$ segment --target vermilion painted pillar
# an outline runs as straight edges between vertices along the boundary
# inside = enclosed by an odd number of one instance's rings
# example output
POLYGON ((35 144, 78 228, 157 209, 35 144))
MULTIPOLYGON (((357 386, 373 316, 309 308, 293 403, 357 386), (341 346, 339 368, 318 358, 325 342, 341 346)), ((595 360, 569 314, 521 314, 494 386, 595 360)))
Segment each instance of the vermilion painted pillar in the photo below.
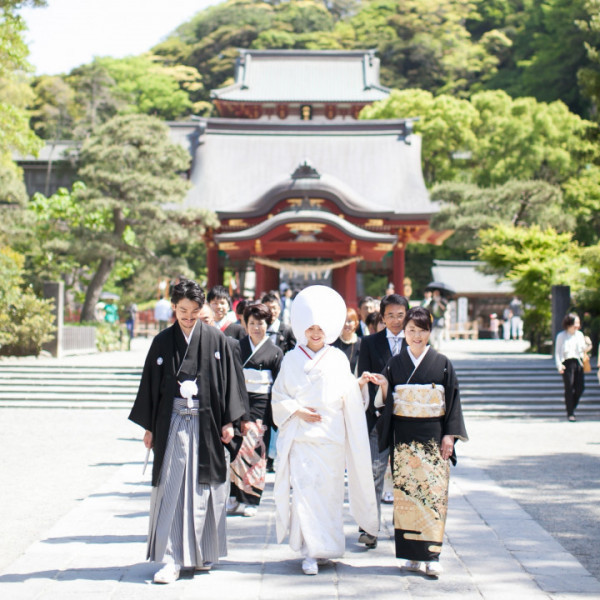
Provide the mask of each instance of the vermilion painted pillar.
POLYGON ((345 267, 344 266, 345 276, 345 287, 343 296, 347 306, 357 308, 357 296, 356 292, 357 288, 357 262, 353 262, 345 267))
POLYGON ((217 245, 211 240, 207 242, 207 288, 209 289, 216 285, 220 284, 219 264, 218 249, 217 245))
POLYGON ((255 298, 259 299, 265 291, 265 271, 266 267, 259 263, 254 263, 255 277, 255 298))
POLYGON ((264 290, 261 290, 267 292, 273 290, 279 291, 279 270, 275 268, 266 266, 264 268, 264 290))
POLYGON ((395 287, 395 292, 404 296, 405 262, 405 245, 403 241, 399 241, 396 245, 393 251, 393 268, 392 281, 395 287))
POLYGON ((345 266, 344 268, 340 268, 332 270, 332 288, 344 297, 345 291, 345 266))

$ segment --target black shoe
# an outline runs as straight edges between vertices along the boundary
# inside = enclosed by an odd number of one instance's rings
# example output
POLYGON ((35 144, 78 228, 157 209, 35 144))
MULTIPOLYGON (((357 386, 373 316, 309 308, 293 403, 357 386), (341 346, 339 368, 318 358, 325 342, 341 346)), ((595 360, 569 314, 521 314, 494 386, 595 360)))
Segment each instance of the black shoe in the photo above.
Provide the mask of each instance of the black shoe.
POLYGON ((573 415, 569 415, 568 417, 568 421, 573 422, 577 421, 576 420, 575 416, 573 415))
POLYGON ((275 472, 274 467, 274 461, 272 458, 268 458, 266 462, 266 471, 269 473, 273 473, 275 472))
POLYGON ((361 533, 358 539, 358 543, 364 543, 367 548, 372 549, 377 548, 377 537, 369 534, 365 532, 361 532, 361 533))

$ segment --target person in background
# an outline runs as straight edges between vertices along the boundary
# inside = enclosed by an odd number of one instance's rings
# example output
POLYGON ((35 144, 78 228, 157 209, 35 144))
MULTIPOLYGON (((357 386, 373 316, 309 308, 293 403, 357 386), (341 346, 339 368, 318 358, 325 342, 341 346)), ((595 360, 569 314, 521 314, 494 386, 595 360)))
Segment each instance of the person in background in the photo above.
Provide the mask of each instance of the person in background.
POLYGON ((388 447, 393 458, 392 467, 394 482, 394 520, 396 557, 405 559, 404 568, 411 571, 419 571, 424 561, 426 576, 437 579, 442 571, 439 561, 443 540, 448 504, 449 460, 456 465, 455 441, 468 441, 462 412, 458 383, 453 366, 447 358, 428 345, 432 326, 432 315, 424 307, 415 307, 407 311, 404 321, 405 342, 401 351, 388 362, 383 373, 371 376, 382 389, 374 403, 384 411, 378 426, 380 450, 388 447))
POLYGON ((235 312, 237 319, 236 323, 244 328, 246 332, 246 324, 244 320, 244 312, 246 308, 251 303, 246 299, 242 299, 236 304, 235 312))
POLYGON ((584 390, 583 358, 586 351, 586 342, 583 334, 580 330, 580 317, 574 313, 569 313, 564 318, 562 323, 563 329, 557 336, 555 344, 555 361, 558 372, 563 376, 565 406, 568 420, 572 422, 576 421, 575 412, 584 390))
POLYGON ((341 333, 337 340, 331 345, 343 351, 349 360, 351 372, 355 374, 360 349, 361 339, 355 334, 359 324, 359 320, 357 312, 352 308, 348 308, 346 314, 346 319, 341 333))
POLYGON ((369 313, 366 318, 366 323, 368 331, 368 335, 371 335, 385 329, 385 325, 381 317, 379 310, 372 313, 369 313))
POLYGON ((290 314, 291 316, 292 294, 292 290, 289 286, 284 289, 283 293, 283 297, 281 299, 281 305, 282 309, 281 314, 281 319, 282 323, 289 326, 291 321, 290 314))
POLYGON ((245 337, 246 333, 243 327, 236 323, 237 318, 235 314, 231 309, 231 299, 228 291, 224 286, 218 285, 212 288, 208 293, 207 300, 214 313, 215 319, 215 325, 227 336, 240 340, 245 337))
POLYGON ((273 386, 272 397, 273 418, 279 429, 277 449, 278 457, 274 488, 277 537, 280 544, 288 533, 290 548, 303 554, 302 569, 306 575, 317 575, 319 563, 343 555, 345 546, 343 508, 345 492, 345 473, 347 473, 350 511, 357 523, 372 535, 377 533, 377 507, 370 465, 368 440, 361 389, 371 376, 365 372, 358 381, 350 371, 349 364, 343 353, 330 345, 340 333, 346 316, 346 307, 340 295, 329 287, 314 285, 306 288, 297 295, 292 308, 291 323, 299 344, 284 356, 279 374, 273 386))
POLYGON ((359 337, 370 335, 366 323, 366 319, 368 314, 375 312, 375 303, 374 299, 370 296, 366 296, 361 298, 358 306, 360 319, 359 326, 356 332, 359 337))
POLYGON ((137 312, 137 305, 133 302, 128 305, 126 312, 127 312, 126 326, 129 336, 130 340, 134 338, 135 331, 135 327, 137 312))
POLYGON ((523 340, 523 305, 521 300, 515 295, 509 305, 512 314, 511 319, 511 334, 513 339, 523 340))
POLYGON ((499 332, 500 322, 496 313, 492 313, 490 316, 490 330, 492 339, 499 339, 499 332))
MULTIPOLYGON (((359 377, 364 373, 381 373, 390 359, 401 351, 403 343, 403 321, 409 306, 406 298, 397 294, 393 294, 382 298, 380 308, 380 312, 385 329, 377 333, 362 338, 357 369, 359 377)), ((369 437, 372 466, 372 475, 378 500, 382 498, 385 472, 387 467, 389 456, 389 451, 387 447, 380 451, 376 424, 381 412, 373 405, 378 388, 373 383, 369 383, 369 403, 366 413, 367 426, 369 433, 369 437)), ((377 536, 366 532, 360 532, 358 541, 365 544, 367 548, 377 548, 377 536)), ((378 525, 380 523, 381 509, 378 501, 378 525)))
POLYGON ((512 311, 508 306, 503 309, 503 320, 502 324, 503 330, 503 337, 504 341, 509 341, 511 334, 511 327, 512 311))
POLYGON ((428 306, 424 307, 429 310, 433 317, 433 324, 431 332, 431 344, 436 350, 440 349, 443 337, 445 324, 447 305, 447 301, 438 289, 434 289, 432 292, 432 298, 428 306))
POLYGON ((257 303, 245 307, 244 319, 247 324, 248 335, 239 342, 246 389, 249 397, 250 415, 241 447, 235 459, 231 464, 231 489, 227 507, 228 514, 240 512, 247 517, 255 516, 264 490, 266 478, 266 462, 270 428, 272 423, 271 410, 271 389, 274 381, 278 374, 283 355, 282 351, 271 342, 267 335, 267 328, 272 319, 272 312, 263 304, 257 303))
POLYGON ((281 309, 281 305, 279 297, 275 292, 272 291, 263 295, 260 301, 272 311, 273 319, 269 327, 267 333, 273 343, 281 349, 284 354, 294 348, 296 344, 296 340, 292 329, 289 325, 285 325, 280 319, 281 309))
POLYGON ((173 314, 171 303, 167 298, 163 297, 157 301, 154 311, 154 318, 158 323, 159 332, 168 327, 173 314))
POLYGON ((205 301, 204 292, 196 282, 182 279, 173 289, 171 300, 176 319, 175 323, 154 337, 146 359, 138 392, 129 419, 144 429, 144 446, 154 451, 147 559, 164 564, 154 575, 155 583, 171 583, 177 580, 182 569, 207 570, 227 553, 225 504, 228 494, 228 460, 225 447, 234 437, 234 425, 239 425, 246 411, 230 347, 225 336, 199 320, 199 313, 205 301))

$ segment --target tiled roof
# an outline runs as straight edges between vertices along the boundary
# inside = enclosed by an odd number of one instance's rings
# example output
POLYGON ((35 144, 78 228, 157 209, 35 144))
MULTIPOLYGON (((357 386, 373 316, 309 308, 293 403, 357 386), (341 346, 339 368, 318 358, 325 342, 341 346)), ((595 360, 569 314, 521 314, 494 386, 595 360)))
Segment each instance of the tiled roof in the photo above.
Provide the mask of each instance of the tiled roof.
POLYGON ((506 281, 498 282, 496 276, 483 273, 478 269, 486 263, 478 261, 452 261, 434 260, 434 265, 432 268, 432 279, 447 284, 454 289, 457 295, 487 294, 493 296, 500 294, 511 294, 514 290, 512 284, 506 281))
POLYGON ((193 186, 186 199, 186 206, 229 212, 253 210, 271 190, 291 189, 329 189, 338 193, 353 210, 376 213, 393 212, 417 219, 437 212, 437 205, 431 202, 423 179, 421 165, 421 139, 413 134, 406 138, 405 121, 362 121, 332 122, 320 124, 297 122, 293 124, 287 123, 251 120, 206 119, 198 123, 198 138, 194 153, 191 179, 193 186), (305 160, 321 174, 320 179, 292 179, 291 175, 305 160))
POLYGON ((218 99, 238 102, 372 102, 386 98, 390 90, 379 83, 379 59, 375 57, 374 51, 309 51, 279 50, 263 51, 241 50, 236 67, 235 83, 227 87, 211 91, 211 96, 218 99))

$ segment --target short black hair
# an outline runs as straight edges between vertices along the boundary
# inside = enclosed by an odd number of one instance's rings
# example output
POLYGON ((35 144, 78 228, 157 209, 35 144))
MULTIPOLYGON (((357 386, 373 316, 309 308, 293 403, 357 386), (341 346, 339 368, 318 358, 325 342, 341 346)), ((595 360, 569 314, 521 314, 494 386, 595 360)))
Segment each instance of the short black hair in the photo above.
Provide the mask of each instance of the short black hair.
POLYGON ((408 309, 403 324, 403 329, 405 329, 409 322, 413 321, 417 327, 424 330, 431 331, 433 319, 431 312, 426 308, 419 306, 408 309))
POLYGON ((171 297, 172 304, 177 305, 182 299, 186 298, 198 304, 200 308, 204 305, 205 299, 205 295, 203 289, 195 281, 187 279, 181 279, 177 284, 173 286, 171 297))
POLYGON ((280 302, 280 298, 274 293, 272 291, 264 294, 261 299, 261 303, 272 302, 280 302))
POLYGON ((243 315, 244 313, 245 308, 249 305, 249 301, 246 299, 241 299, 237 304, 235 308, 235 311, 236 315, 243 315))
POLYGON ((359 301, 358 305, 359 309, 363 306, 362 305, 368 302, 374 302, 374 298, 370 296, 366 296, 362 298, 359 301))
POLYGON ((244 319, 247 324, 250 317, 254 317, 257 320, 264 320, 267 324, 267 326, 271 325, 273 317, 271 311, 265 304, 261 303, 252 303, 245 308, 244 313, 244 319))
POLYGON ((382 318, 380 313, 376 311, 370 313, 366 316, 365 323, 367 327, 372 326, 376 328, 378 324, 382 322, 382 318))
POLYGON ((385 296, 380 303, 380 313, 383 318, 385 315, 385 310, 387 306, 392 305, 399 305, 404 307, 408 312, 409 308, 409 304, 407 298, 396 293, 385 296))
POLYGON ((207 300, 209 303, 216 299, 226 299, 231 307, 231 299, 228 290, 224 286, 220 285, 216 285, 210 289, 207 296, 207 300))
POLYGON ((563 329, 567 329, 575 324, 575 320, 579 318, 579 316, 575 313, 568 313, 563 319, 562 323, 563 329))

